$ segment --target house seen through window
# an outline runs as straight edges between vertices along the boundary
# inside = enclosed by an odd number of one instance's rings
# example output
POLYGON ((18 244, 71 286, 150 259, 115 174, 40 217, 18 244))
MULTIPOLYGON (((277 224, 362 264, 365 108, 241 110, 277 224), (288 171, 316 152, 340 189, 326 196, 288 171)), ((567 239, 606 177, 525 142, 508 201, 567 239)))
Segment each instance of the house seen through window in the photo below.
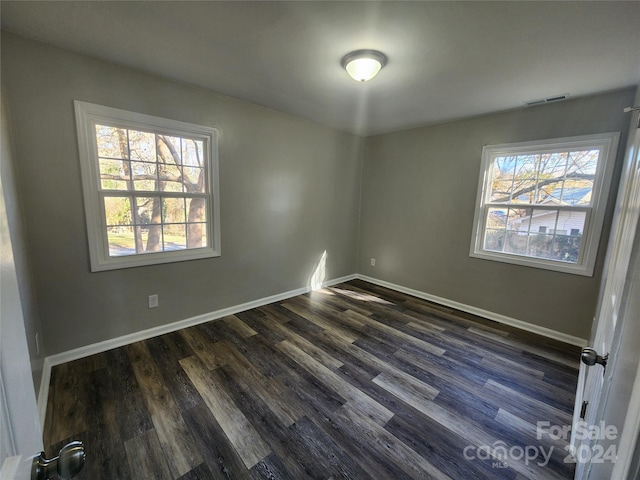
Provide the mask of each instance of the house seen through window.
POLYGON ((605 205, 617 143, 617 133, 512 145, 487 146, 483 151, 483 178, 480 186, 471 256, 588 275, 592 272, 603 219, 605 205))

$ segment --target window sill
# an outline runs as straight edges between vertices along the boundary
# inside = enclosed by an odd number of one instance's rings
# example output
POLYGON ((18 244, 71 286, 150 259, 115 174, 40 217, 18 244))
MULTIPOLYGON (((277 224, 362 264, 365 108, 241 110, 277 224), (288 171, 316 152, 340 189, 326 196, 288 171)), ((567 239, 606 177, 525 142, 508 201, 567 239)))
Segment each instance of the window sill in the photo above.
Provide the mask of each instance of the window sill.
POLYGON ((170 252, 166 252, 149 253, 117 257, 101 258, 91 264, 91 271, 95 272, 154 265, 210 258, 220 257, 221 253, 210 248, 202 248, 200 249, 192 249, 170 252))
POLYGON ((553 271, 570 274, 592 277, 594 270, 594 265, 584 265, 571 263, 567 263, 549 260, 539 259, 512 254, 506 254, 483 251, 474 251, 470 253, 470 257, 475 258, 528 267, 553 271))

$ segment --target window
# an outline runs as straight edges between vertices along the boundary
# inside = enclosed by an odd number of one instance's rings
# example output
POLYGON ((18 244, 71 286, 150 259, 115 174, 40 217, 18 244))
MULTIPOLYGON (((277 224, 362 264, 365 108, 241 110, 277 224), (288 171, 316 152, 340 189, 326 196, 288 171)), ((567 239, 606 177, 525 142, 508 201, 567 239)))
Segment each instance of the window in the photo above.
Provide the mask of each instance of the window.
POLYGON ((487 146, 483 148, 481 174, 479 184, 470 256, 486 259, 590 276, 593 272, 619 136, 618 132, 535 142, 487 146))
POLYGON ((75 105, 87 225, 92 271, 113 269, 219 256, 220 252, 217 140, 217 130, 210 128, 76 101, 75 105))

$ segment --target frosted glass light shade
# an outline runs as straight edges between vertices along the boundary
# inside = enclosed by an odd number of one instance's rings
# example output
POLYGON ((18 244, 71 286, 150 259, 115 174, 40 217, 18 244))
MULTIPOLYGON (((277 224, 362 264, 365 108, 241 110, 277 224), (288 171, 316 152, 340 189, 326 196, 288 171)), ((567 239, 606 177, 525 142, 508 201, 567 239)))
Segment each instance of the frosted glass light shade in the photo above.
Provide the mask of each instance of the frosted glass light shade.
POLYGON ((343 57, 342 64, 350 76, 355 80, 361 82, 368 81, 377 75, 377 74, 386 63, 387 57, 380 52, 372 50, 360 50, 349 53, 343 57))
POLYGON ((383 66, 377 60, 368 58, 361 58, 353 60, 346 65, 346 70, 352 78, 358 81, 367 81, 373 78, 383 66))

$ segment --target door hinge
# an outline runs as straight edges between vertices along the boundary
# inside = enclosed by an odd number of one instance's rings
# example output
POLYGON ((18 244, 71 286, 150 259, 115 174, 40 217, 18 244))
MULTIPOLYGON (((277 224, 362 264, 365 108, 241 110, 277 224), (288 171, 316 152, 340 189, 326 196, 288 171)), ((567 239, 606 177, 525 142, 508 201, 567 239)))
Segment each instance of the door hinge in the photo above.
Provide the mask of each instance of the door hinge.
POLYGON ((584 420, 588 403, 588 401, 583 401, 582 404, 580 414, 580 418, 584 420))

